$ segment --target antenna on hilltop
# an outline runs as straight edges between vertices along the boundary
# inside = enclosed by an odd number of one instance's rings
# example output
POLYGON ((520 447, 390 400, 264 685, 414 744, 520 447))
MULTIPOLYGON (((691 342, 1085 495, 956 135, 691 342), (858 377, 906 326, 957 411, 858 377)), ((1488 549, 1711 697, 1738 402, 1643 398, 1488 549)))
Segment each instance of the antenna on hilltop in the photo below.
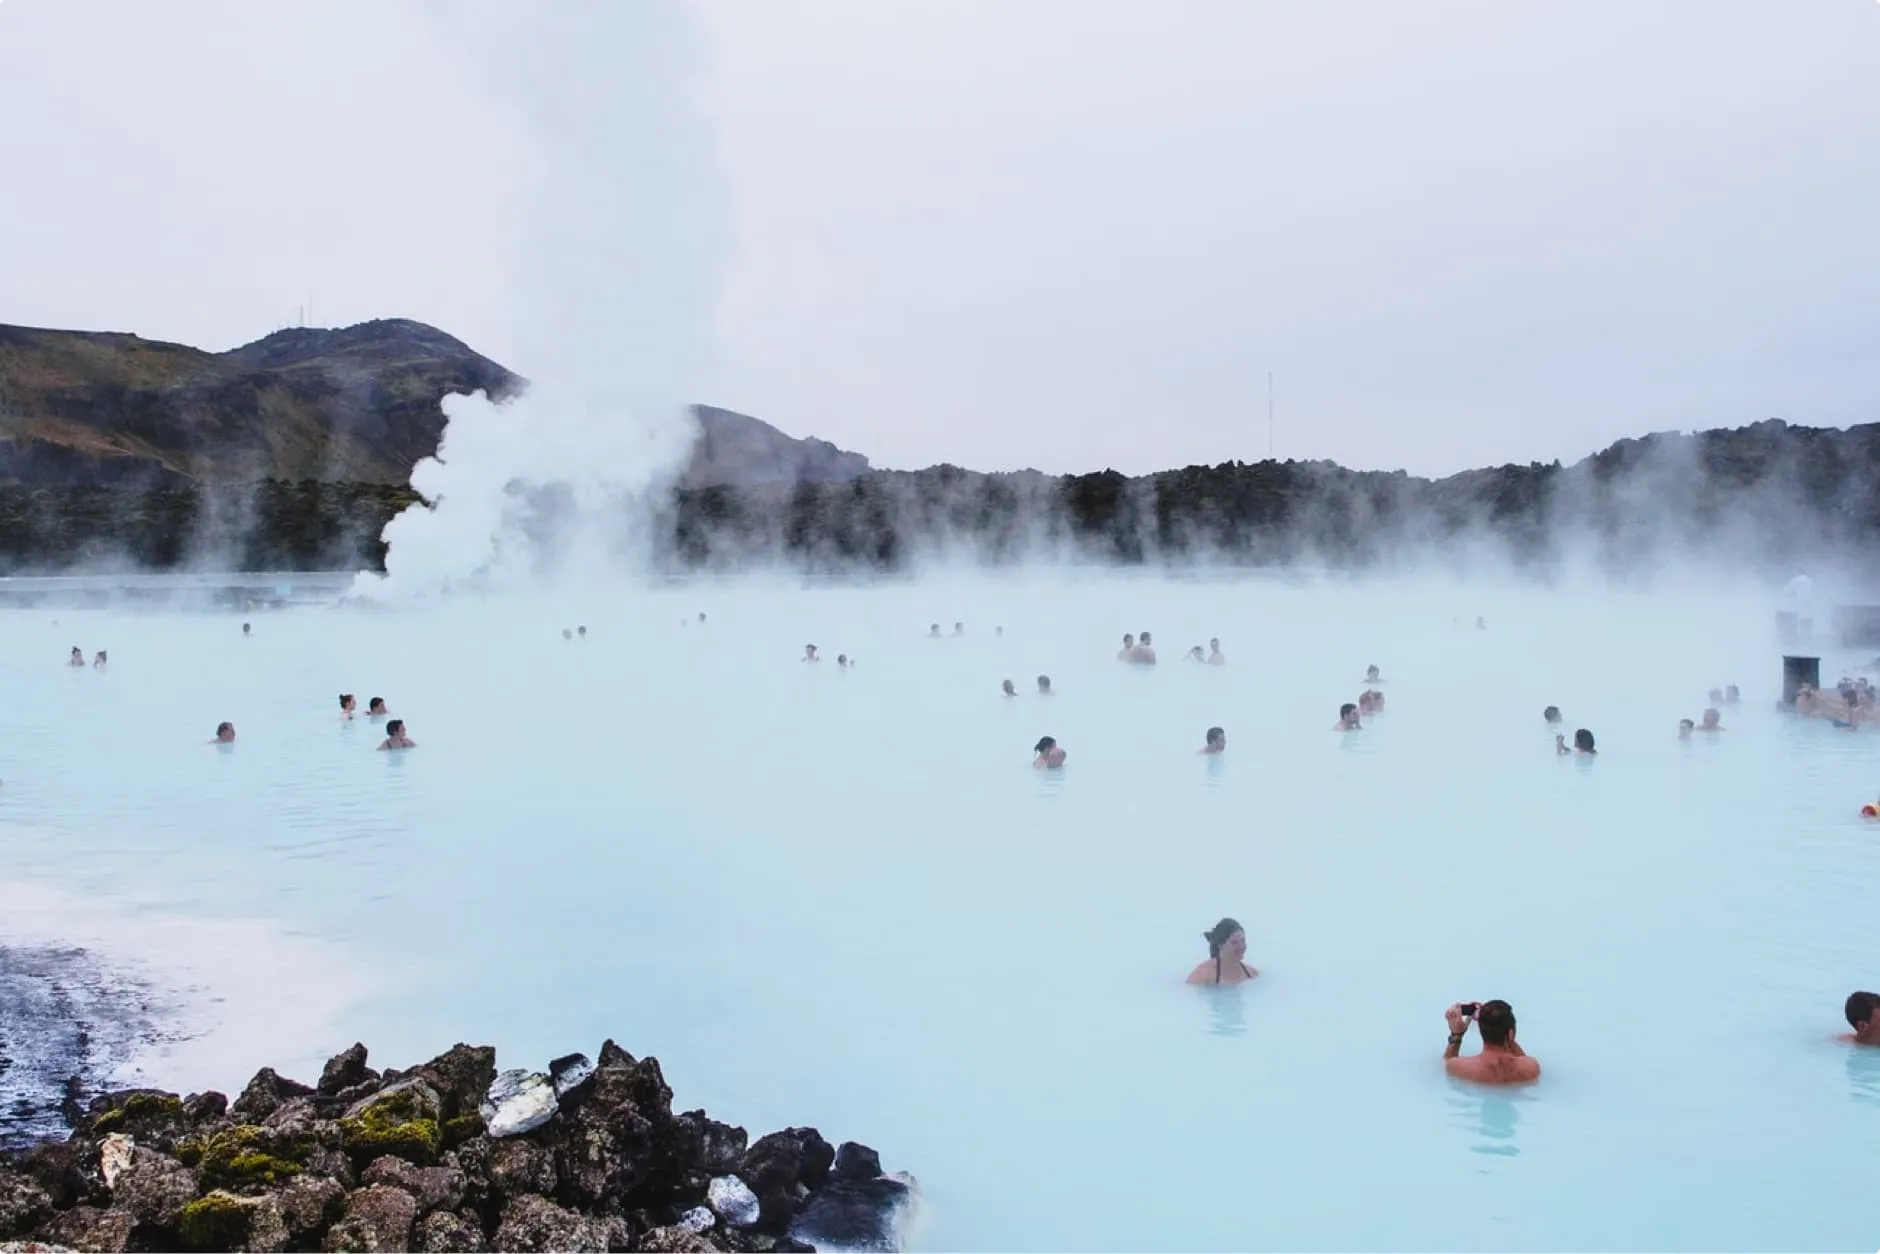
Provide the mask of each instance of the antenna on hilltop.
POLYGON ((1269 460, 1274 460, 1274 374, 1269 369, 1268 376, 1268 415, 1269 437, 1269 460))

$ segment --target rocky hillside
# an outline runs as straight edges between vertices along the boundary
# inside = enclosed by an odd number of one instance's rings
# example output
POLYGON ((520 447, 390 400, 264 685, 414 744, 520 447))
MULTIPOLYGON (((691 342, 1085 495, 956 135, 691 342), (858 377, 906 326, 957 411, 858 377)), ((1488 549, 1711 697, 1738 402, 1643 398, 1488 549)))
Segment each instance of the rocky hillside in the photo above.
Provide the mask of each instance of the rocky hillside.
MULTIPOLYGON (((30 488, 220 488, 269 480, 402 487, 418 460, 435 452, 445 421, 439 402, 447 394, 484 389, 499 400, 519 393, 525 381, 442 331, 409 320, 381 320, 337 330, 294 327, 220 354, 125 334, 57 331, 0 325, 0 483, 30 488)), ((796 440, 751 417, 698 405, 700 439, 682 482, 688 486, 764 487, 799 482, 845 482, 869 472, 868 460, 818 440, 796 440)))

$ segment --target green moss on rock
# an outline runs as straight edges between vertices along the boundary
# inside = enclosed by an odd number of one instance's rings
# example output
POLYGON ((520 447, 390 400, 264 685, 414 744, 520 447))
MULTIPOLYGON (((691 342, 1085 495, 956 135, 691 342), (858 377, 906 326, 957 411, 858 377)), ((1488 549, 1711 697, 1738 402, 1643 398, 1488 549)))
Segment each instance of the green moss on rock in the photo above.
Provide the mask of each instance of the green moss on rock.
POLYGON ((119 1106, 99 1116, 92 1124, 92 1131, 99 1135, 121 1130, 126 1123, 138 1123, 153 1119, 184 1116, 184 1108, 181 1099, 166 1093, 140 1092, 132 1094, 119 1106))
POLYGON ((408 1080, 361 1101, 339 1123, 342 1147, 360 1165, 386 1153, 421 1165, 435 1162, 444 1140, 440 1129, 440 1101, 435 1091, 421 1081, 408 1080))
POLYGON ((299 1139, 270 1137, 264 1129, 254 1125, 239 1125, 213 1135, 201 1144, 198 1161, 204 1186, 209 1188, 243 1190, 263 1189, 284 1182, 303 1171, 305 1155, 314 1147, 299 1139))
POLYGON ((184 1206, 178 1221, 178 1231, 186 1247, 197 1250, 234 1250, 242 1247, 247 1240, 252 1205, 229 1193, 216 1191, 184 1206))
POLYGON ((485 1122, 479 1113, 471 1112, 446 1121, 441 1125, 442 1148, 447 1151, 454 1149, 484 1134, 486 1130, 485 1122))

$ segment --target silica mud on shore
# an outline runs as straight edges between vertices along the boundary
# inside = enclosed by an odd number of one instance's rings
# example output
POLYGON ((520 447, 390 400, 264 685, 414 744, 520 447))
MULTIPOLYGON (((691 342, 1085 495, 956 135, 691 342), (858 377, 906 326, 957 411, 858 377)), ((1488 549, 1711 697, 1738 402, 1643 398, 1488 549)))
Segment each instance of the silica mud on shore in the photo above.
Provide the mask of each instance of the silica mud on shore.
POLYGON ((275 1057, 298 1071, 316 1067, 335 1039, 343 1012, 383 986, 339 946, 287 933, 263 920, 199 918, 160 907, 111 902, 58 886, 17 878, 0 881, 0 1125, 0 1149, 66 1133, 92 1096, 110 1089, 155 1082, 203 1090, 247 1073, 256 1057, 275 1057))
POLYGON ((328 1060, 312 1086, 261 1069, 233 1101, 217 1091, 184 1095, 149 1089, 119 1091, 92 1099, 67 1140, 49 1140, 0 1160, 0 1242, 36 1242, 73 1249, 663 1251, 900 1250, 919 1197, 912 1176, 884 1173, 875 1151, 853 1142, 834 1147, 814 1129, 796 1126, 749 1141, 746 1131, 693 1111, 676 1113, 657 1059, 638 1059, 609 1040, 592 1061, 580 1053, 556 1059, 541 1071, 498 1071, 494 1049, 462 1044, 410 1070, 375 1071, 359 1043, 328 1060))

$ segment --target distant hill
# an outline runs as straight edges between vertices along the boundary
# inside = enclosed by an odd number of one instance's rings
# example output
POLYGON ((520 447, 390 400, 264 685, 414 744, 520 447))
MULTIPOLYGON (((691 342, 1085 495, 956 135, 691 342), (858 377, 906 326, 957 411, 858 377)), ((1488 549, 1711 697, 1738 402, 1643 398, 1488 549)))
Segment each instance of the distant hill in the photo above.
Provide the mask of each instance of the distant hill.
MULTIPOLYGON (((1126 563, 1273 565, 1312 560, 1350 569, 1487 552, 1543 574, 1571 556, 1622 568, 1708 556, 1767 566, 1849 557, 1880 575, 1880 424, 1828 431, 1771 420, 1743 428, 1627 439, 1578 462, 1483 468, 1434 480, 1314 462, 1233 462, 1130 477, 1109 469, 1081 475, 985 474, 945 465, 912 472, 873 470, 865 458, 816 439, 795 439, 750 416, 697 405, 698 441, 669 498, 654 503, 658 559, 671 570, 730 569, 765 563, 831 573, 905 569, 929 553, 998 564, 1043 557, 1126 563)), ((526 382, 440 330, 391 319, 339 330, 289 329, 221 355, 125 335, 0 327, 0 571, 47 570, 117 560, 161 569, 197 563, 256 569, 335 569, 381 564, 383 523, 417 499, 408 486, 412 465, 435 450, 444 424, 442 396, 481 389, 507 399, 526 382)))
MULTIPOLYGON (((393 319, 338 329, 288 328, 228 352, 214 353, 128 334, 62 331, 0 325, 0 484, 40 487, 218 486, 276 480, 397 486, 407 484, 415 462, 435 452, 446 420, 439 404, 444 395, 485 390, 501 401, 527 386, 518 376, 443 332, 418 322, 393 319)), ((683 484, 765 487, 799 481, 844 482, 869 472, 867 459, 818 440, 797 440, 752 417, 699 405, 700 440, 683 484)))

